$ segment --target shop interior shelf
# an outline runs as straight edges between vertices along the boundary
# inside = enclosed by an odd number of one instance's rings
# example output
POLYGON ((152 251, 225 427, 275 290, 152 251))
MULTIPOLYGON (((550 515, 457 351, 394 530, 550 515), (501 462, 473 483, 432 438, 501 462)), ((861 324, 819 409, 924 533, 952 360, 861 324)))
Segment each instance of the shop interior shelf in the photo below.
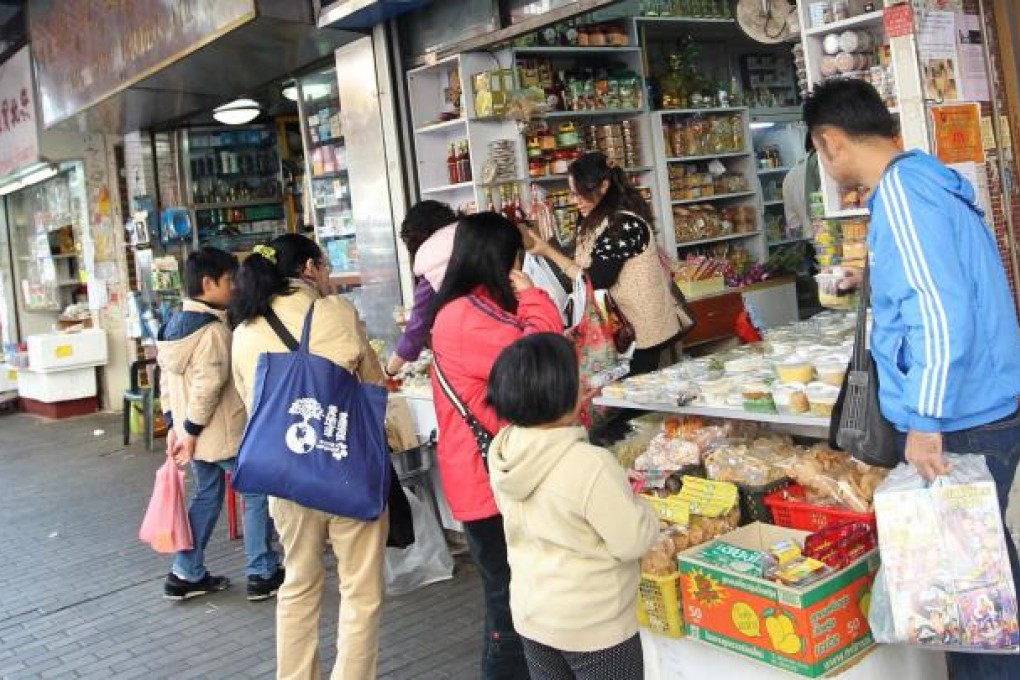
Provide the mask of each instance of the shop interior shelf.
POLYGON ((466 119, 465 117, 460 117, 445 121, 440 121, 427 124, 420 127, 415 130, 415 134, 425 134, 445 131, 454 128, 464 126, 466 119))
POLYGON ((764 201, 764 206, 767 207, 780 206, 784 204, 783 199, 769 199, 764 201))
POLYGON ((444 185, 432 188, 422 189, 420 193, 427 195, 435 194, 450 193, 467 189, 472 189, 475 185, 472 181, 453 184, 444 185))
POLYGON ((632 115, 637 115, 645 112, 645 109, 635 108, 630 108, 626 109, 597 109, 574 111, 554 111, 541 114, 536 117, 550 119, 575 118, 586 118, 609 117, 632 115))
POLYGON ((577 56, 591 55, 603 56, 613 54, 642 53, 642 48, 638 46, 598 46, 594 47, 588 46, 531 46, 527 47, 517 47, 512 50, 516 55, 555 55, 559 54, 577 56))
POLYGON ((710 108, 697 108, 667 109, 657 110, 656 113, 663 115, 674 115, 724 113, 739 113, 747 110, 747 107, 712 107, 710 108))
POLYGON ((767 168, 759 169, 757 172, 758 175, 762 175, 779 174, 788 172, 792 169, 788 165, 783 167, 767 168))
POLYGON ((755 232, 738 233, 703 239, 692 241, 679 242, 676 244, 678 249, 710 244, 720 242, 756 237, 760 235, 761 231, 753 231, 755 232))
POLYGON ((196 210, 208 210, 228 208, 238 208, 281 203, 282 199, 279 197, 267 198, 233 201, 196 204, 192 207, 196 210))
POLYGON ((826 213, 825 217, 831 219, 849 218, 858 217, 866 217, 869 215, 869 211, 865 208, 861 208, 857 209, 850 209, 830 211, 826 213))
MULTIPOLYGON (((539 177, 533 177, 522 181, 539 182, 545 182, 568 181, 569 175, 567 174, 552 174, 539 177)), ((638 166, 640 167, 626 168, 622 169, 626 173, 636 174, 653 171, 654 168, 647 166, 638 166)))
POLYGON ((672 205, 684 205, 696 203, 700 203, 720 201, 729 199, 742 198, 755 195, 755 191, 744 191, 725 194, 718 194, 699 198, 671 201, 672 205))
POLYGON ((667 162, 679 162, 684 163, 727 158, 745 157, 751 155, 750 151, 746 150, 744 151, 696 156, 674 157, 665 158, 667 162))
POLYGON ((821 26, 813 27, 804 31, 805 36, 822 36, 834 32, 857 28, 876 27, 882 26, 883 22, 883 10, 880 9, 873 12, 857 15, 844 20, 828 23, 821 26))

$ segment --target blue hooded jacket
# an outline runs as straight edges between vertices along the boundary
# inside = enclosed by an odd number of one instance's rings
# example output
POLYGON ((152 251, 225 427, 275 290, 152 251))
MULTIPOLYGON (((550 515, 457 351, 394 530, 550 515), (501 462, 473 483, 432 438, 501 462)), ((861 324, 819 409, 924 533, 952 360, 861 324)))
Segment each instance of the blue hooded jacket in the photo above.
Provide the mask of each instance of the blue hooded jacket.
POLYGON ((987 424, 1015 413, 1020 386, 1020 329, 1006 275, 992 231, 985 224, 983 211, 977 204, 973 186, 959 174, 929 155, 915 151, 902 154, 889 166, 870 200, 871 222, 868 239, 871 273, 873 326, 870 343, 879 374, 881 411, 900 431, 953 432, 987 424))

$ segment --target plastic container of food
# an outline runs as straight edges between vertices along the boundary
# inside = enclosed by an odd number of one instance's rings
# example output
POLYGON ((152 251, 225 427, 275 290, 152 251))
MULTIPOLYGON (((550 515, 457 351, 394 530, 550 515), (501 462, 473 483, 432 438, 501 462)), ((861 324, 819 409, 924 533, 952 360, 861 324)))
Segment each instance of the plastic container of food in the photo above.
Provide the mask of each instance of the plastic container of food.
POLYGON ((733 384, 731 380, 727 378, 720 378, 697 381, 696 383, 702 399, 706 406, 721 407, 726 406, 728 397, 730 396, 733 390, 733 384))
POLYGON ((838 397, 839 392, 839 388, 825 383, 815 382, 806 386, 806 395, 810 404, 810 411, 812 415, 826 418, 831 417, 833 409, 838 397))
POLYGON ((750 382, 744 384, 741 391, 742 395, 742 403, 744 410, 757 413, 776 413, 776 405, 773 398, 771 389, 764 382, 750 382))
POLYGON ((748 356, 734 359, 725 362, 724 367, 724 371, 728 374, 734 374, 751 373, 760 370, 763 366, 763 360, 759 357, 755 357, 748 356))
POLYGON ((844 357, 835 357, 829 356, 818 360, 814 367, 820 382, 837 387, 841 387, 847 368, 848 360, 844 357))
POLYGON ((811 382, 814 377, 814 367, 807 359, 795 356, 775 364, 776 375, 781 383, 796 383, 805 384, 811 382))
POLYGON ((810 404, 805 392, 805 386, 800 383, 786 383, 772 386, 772 396, 777 412, 783 415, 801 415, 810 411, 810 404))

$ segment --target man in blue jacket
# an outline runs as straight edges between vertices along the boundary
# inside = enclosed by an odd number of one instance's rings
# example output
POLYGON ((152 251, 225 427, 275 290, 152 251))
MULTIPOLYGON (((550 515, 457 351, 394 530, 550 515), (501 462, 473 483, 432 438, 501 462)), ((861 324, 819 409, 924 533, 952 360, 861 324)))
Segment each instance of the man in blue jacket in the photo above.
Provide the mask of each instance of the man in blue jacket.
MULTIPOLYGON (((929 481, 951 469, 943 452, 985 454, 1004 511, 1020 457, 1020 421, 1017 398, 1020 393, 1020 325, 998 249, 970 182, 922 151, 901 151, 897 122, 872 86, 859 80, 835 80, 819 85, 804 104, 804 118, 824 169, 843 187, 862 185, 870 189, 871 224, 868 237, 873 324, 871 346, 879 375, 881 412, 903 435, 903 456, 929 481)), ((1010 656, 950 654, 955 680, 1020 678, 1020 661, 1010 656)), ((1007 543, 1015 580, 1020 572, 1015 547, 1007 531, 1007 543)))

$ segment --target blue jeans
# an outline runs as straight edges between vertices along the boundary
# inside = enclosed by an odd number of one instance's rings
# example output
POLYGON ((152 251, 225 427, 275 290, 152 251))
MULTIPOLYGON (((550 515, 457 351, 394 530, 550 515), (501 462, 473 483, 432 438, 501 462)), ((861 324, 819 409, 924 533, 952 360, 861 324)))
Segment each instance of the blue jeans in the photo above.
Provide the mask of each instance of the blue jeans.
POLYGON ((514 629, 510 607, 510 570, 502 516, 498 515, 491 518, 463 523, 465 537, 473 560, 482 578, 486 608, 485 615, 485 634, 481 670, 481 680, 528 680, 529 674, 521 638, 514 629))
MULTIPOLYGON (((995 482, 1001 512, 1004 518, 1010 492, 1020 459, 1020 411, 1004 419, 982 426, 966 430, 944 434, 943 449, 948 453, 984 455, 991 474, 995 482)), ((951 680, 1020 680, 1020 659, 1015 655, 949 653, 948 657, 951 680)), ((1006 544, 1016 589, 1020 595, 1020 565, 1015 545, 1010 532, 1005 530, 1006 544)))
MULTIPOLYGON (((191 464, 194 480, 194 493, 188 511, 193 537, 194 549, 178 552, 172 566, 172 572, 178 577, 188 581, 199 581, 208 574, 204 562, 204 552, 222 509, 225 496, 225 472, 234 473, 236 466, 236 457, 214 463, 193 460, 191 464)), ((273 526, 269 517, 267 496, 259 494, 244 494, 244 547, 247 560, 246 576, 271 577, 280 565, 280 557, 271 547, 273 526)))

